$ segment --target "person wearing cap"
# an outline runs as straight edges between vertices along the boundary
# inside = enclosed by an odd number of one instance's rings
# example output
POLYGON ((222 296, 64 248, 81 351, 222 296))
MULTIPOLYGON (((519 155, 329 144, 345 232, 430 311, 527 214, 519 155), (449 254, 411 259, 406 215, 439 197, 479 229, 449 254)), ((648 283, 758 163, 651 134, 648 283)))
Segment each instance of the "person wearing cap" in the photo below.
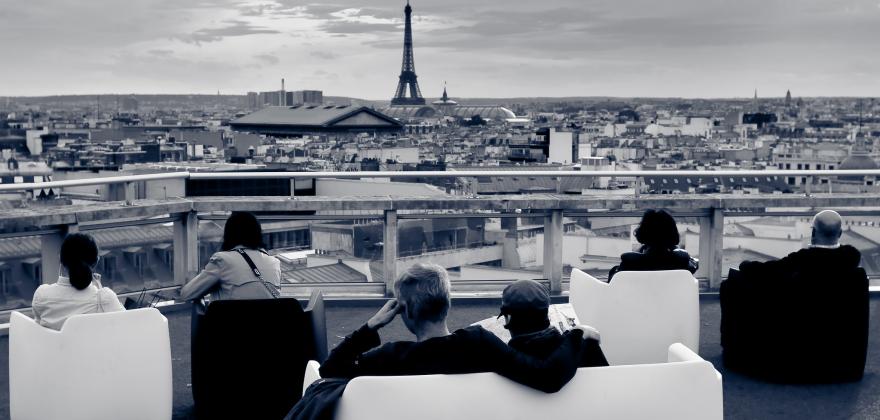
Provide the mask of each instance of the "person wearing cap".
MULTIPOLYGON (((563 343, 563 335, 556 327, 551 326, 548 313, 551 300, 549 292, 545 286, 535 280, 519 280, 507 286, 503 291, 500 315, 505 318, 505 328, 509 330, 512 339, 507 344, 512 348, 535 357, 543 358, 553 353, 563 343)), ((609 366, 607 361, 596 338, 590 337, 585 342, 578 367, 609 366)))
POLYGON ((579 326, 561 336, 555 349, 544 357, 531 356, 510 347, 492 333, 477 325, 449 332, 446 321, 451 304, 448 274, 444 268, 434 264, 416 264, 401 275, 394 286, 396 298, 388 301, 374 316, 335 347, 319 370, 323 378, 353 378, 359 376, 452 374, 483 372, 494 372, 527 386, 549 393, 559 391, 574 375, 587 337, 597 337, 599 333, 590 327, 579 326), (399 314, 406 328, 415 335, 416 341, 399 341, 382 344, 378 331, 393 320, 399 314))

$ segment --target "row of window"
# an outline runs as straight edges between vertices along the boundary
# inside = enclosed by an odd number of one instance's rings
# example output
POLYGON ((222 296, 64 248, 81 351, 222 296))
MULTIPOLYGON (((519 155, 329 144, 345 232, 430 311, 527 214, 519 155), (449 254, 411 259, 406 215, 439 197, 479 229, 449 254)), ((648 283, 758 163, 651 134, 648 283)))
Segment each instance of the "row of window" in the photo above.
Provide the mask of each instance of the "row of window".
POLYGON ((791 163, 778 163, 777 165, 778 169, 786 169, 809 170, 813 169, 818 170, 828 169, 829 170, 835 170, 835 165, 828 164, 827 168, 823 168, 824 164, 815 164, 811 169, 811 164, 807 163, 803 164, 796 164, 795 168, 793 168, 791 163))

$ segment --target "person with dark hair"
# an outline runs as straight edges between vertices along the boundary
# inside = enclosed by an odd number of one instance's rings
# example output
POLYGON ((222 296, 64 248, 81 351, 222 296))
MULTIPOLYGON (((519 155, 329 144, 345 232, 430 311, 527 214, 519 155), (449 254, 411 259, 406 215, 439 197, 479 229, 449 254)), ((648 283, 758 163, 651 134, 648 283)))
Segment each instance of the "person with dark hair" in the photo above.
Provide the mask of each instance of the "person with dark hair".
POLYGON ((638 252, 628 252, 621 255, 621 261, 620 265, 613 267, 609 273, 609 282, 618 271, 648 271, 684 269, 694 273, 698 267, 697 261, 691 257, 685 250, 678 248, 680 237, 674 218, 664 210, 649 209, 644 214, 635 232, 635 239, 642 244, 638 252))
POLYGON ((542 357, 531 356, 508 346, 495 335, 479 326, 472 326, 449 333, 447 315, 451 305, 449 280, 446 270, 436 264, 417 264, 402 274, 394 286, 396 299, 391 299, 365 324, 344 339, 331 353, 319 370, 323 378, 351 378, 367 375, 409 375, 495 372, 517 382, 548 393, 557 392, 574 376, 586 338, 598 338, 598 331, 586 326, 579 326, 563 335, 555 349, 542 357), (416 341, 397 341, 382 345, 378 331, 393 320, 399 313, 406 328, 415 335, 416 341))
POLYGON ((197 300, 211 293, 212 300, 233 299, 269 299, 279 297, 281 276, 280 261, 267 253, 263 248, 261 225, 253 214, 245 212, 233 212, 226 221, 221 251, 216 253, 211 257, 204 270, 182 287, 180 293, 180 300, 197 300))
POLYGON ((62 244, 60 259, 61 265, 58 280, 53 284, 45 284, 38 287, 33 296, 32 307, 36 323, 59 331, 68 317, 81 314, 121 311, 124 309, 115 293, 111 289, 101 286, 100 275, 93 272, 99 258, 97 245, 91 236, 79 233, 67 235, 62 244))
MULTIPOLYGON (((504 328, 508 329, 511 335, 509 346, 524 353, 535 357, 546 358, 556 350, 563 342, 563 335, 555 326, 551 326, 548 313, 551 301, 549 292, 545 286, 535 280, 519 280, 507 286, 502 293, 502 302, 499 315, 505 318, 504 328)), ((583 350, 578 367, 609 366, 597 340, 590 338, 585 341, 583 350)))

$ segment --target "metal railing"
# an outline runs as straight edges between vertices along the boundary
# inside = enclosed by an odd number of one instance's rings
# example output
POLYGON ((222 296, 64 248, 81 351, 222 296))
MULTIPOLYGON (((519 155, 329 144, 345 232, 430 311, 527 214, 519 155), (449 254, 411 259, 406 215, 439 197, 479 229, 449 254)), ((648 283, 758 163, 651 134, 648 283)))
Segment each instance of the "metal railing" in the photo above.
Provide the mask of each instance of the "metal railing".
MULTIPOLYGON (((219 197, 181 197, 165 200, 130 200, 127 206, 111 203, 42 210, 38 208, 0 214, 0 238, 38 236, 41 241, 41 265, 43 273, 58 273, 60 244, 66 233, 161 223, 173 223, 173 284, 179 285, 199 272, 198 221, 225 219, 217 213, 236 210, 276 212, 262 218, 266 220, 311 220, 378 219, 382 221, 384 241, 382 255, 385 283, 354 288, 389 291, 397 272, 398 249, 397 238, 399 221, 410 219, 475 218, 544 218, 544 265, 541 273, 556 294, 563 292, 562 245, 564 218, 640 217, 645 208, 666 207, 677 217, 689 217, 699 219, 699 256, 702 264, 698 275, 714 288, 719 286, 721 278, 724 217, 757 216, 811 216, 816 208, 847 208, 839 212, 845 216, 880 216, 880 194, 837 194, 785 194, 742 196, 718 194, 677 196, 669 195, 591 197, 574 195, 548 194, 429 198, 384 196, 354 200, 343 197, 250 197, 242 201, 219 197), (319 211, 314 215, 283 215, 284 211, 319 211), (785 209, 768 213, 767 208, 785 209)), ((880 170, 805 170, 725 171, 508 171, 344 172, 170 173, 0 185, 0 192, 94 185, 130 184, 147 181, 181 182, 189 179, 344 178, 481 177, 553 177, 604 176, 609 177, 690 176, 694 177, 723 176, 880 176, 880 170)), ((319 286, 286 285, 287 292, 296 292, 298 288, 319 286)), ((341 285, 329 286, 342 293, 341 285)))
POLYGON ((201 179, 285 179, 304 178, 327 179, 387 178, 391 179, 412 178, 464 178, 487 177, 632 177, 641 178, 655 176, 677 177, 742 176, 827 177, 860 176, 880 176, 880 169, 866 170, 795 170, 766 169, 762 170, 641 170, 599 171, 551 170, 495 170, 395 171, 327 172, 189 172, 185 171, 151 174, 104 177, 70 180, 7 184, 0 184, 0 192, 9 192, 48 188, 56 188, 134 183, 143 181, 201 179))

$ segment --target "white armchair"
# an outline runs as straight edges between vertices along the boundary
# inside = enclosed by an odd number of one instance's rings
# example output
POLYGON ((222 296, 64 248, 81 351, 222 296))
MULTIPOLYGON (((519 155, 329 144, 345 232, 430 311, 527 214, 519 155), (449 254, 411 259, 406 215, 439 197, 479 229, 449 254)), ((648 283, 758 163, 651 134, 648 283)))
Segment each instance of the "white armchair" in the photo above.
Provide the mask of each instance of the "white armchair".
POLYGON ((699 289, 697 280, 687 270, 651 271, 624 271, 617 273, 611 283, 601 281, 575 268, 571 273, 570 300, 580 323, 594 327, 601 332, 603 352, 611 365, 650 363, 659 363, 666 360, 668 346, 680 342, 695 352, 699 350, 700 319, 699 312, 699 289))
POLYGON ((44 328, 28 317, 17 312, 11 314, 9 337, 9 376, 11 417, 15 420, 40 420, 63 419, 69 420, 138 419, 149 420, 170 419, 172 414, 172 380, 170 343, 167 319, 156 309, 149 308, 120 312, 79 315, 69 318, 60 331, 44 328))

